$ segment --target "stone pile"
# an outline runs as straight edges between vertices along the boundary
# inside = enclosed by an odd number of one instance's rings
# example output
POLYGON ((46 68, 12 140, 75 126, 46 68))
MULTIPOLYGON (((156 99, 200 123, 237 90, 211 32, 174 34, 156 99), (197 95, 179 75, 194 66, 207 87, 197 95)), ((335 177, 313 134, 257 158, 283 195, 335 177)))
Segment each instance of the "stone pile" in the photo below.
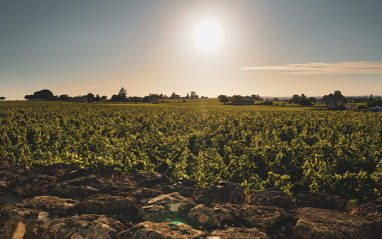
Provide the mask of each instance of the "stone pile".
POLYGON ((299 193, 294 200, 287 194, 276 188, 261 190, 252 195, 244 197, 243 191, 238 184, 226 182, 217 182, 209 187, 200 188, 195 180, 183 179, 173 182, 166 175, 151 173, 139 173, 128 175, 112 170, 99 171, 89 168, 82 169, 73 165, 59 164, 28 169, 9 165, 4 162, 0 165, 0 238, 128 238, 207 238, 211 239, 240 238, 382 238, 382 201, 370 202, 362 206, 353 214, 346 211, 344 199, 330 195, 305 192, 299 193))

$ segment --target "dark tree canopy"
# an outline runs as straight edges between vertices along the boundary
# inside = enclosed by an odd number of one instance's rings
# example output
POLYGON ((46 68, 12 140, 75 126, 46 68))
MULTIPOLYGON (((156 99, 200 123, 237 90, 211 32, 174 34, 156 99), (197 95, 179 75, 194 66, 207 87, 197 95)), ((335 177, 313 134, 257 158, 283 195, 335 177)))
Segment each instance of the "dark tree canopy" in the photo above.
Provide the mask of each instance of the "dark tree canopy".
POLYGON ((23 98, 28 99, 36 99, 51 100, 55 100, 55 98, 53 94, 50 90, 45 89, 40 91, 34 92, 34 94, 32 95, 27 95, 23 98))
POLYGON ((65 94, 61 95, 60 95, 58 99, 58 100, 63 101, 68 101, 70 99, 69 95, 65 94))
POLYGON ((118 95, 123 98, 126 98, 127 93, 126 89, 125 89, 122 87, 119 92, 118 95))
POLYGON ((382 99, 372 99, 368 101, 367 101, 366 105, 369 107, 382 107, 382 99))
POLYGON ((110 100, 116 102, 121 101, 125 101, 126 99, 126 97, 125 96, 117 95, 113 95, 110 100))
POLYGON ((94 94, 90 93, 88 93, 86 97, 87 97, 88 102, 90 102, 94 101, 95 97, 94 94))
POLYGON ((218 98, 221 103, 227 104, 229 102, 229 98, 225 95, 219 95, 218 98))
POLYGON ((241 103, 242 99, 242 96, 240 95, 233 95, 230 99, 230 100, 232 103, 232 104, 236 105, 241 103))
POLYGON ((315 98, 312 97, 308 98, 306 97, 304 93, 302 94, 300 95, 302 96, 300 96, 296 94, 292 96, 292 98, 291 102, 297 104, 301 105, 302 106, 308 106, 312 104, 314 101, 315 103, 315 98))
POLYGON ((323 101, 324 99, 325 103, 328 107, 334 107, 338 106, 339 103, 347 103, 347 100, 342 94, 339 90, 336 90, 335 92, 328 95, 323 96, 323 101))

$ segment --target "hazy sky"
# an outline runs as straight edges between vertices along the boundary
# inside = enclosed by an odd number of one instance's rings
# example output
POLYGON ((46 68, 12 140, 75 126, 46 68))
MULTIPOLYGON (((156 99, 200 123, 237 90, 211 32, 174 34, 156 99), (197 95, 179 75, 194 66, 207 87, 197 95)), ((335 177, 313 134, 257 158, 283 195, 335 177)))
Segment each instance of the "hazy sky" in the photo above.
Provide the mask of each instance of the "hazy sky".
POLYGON ((25 95, 43 89, 50 89, 55 95, 68 94, 73 96, 86 94, 90 92, 110 97, 122 87, 126 88, 129 96, 142 96, 152 93, 161 93, 169 95, 173 92, 183 95, 194 90, 200 95, 216 97, 220 94, 257 94, 269 96, 290 96, 303 93, 309 96, 325 95, 338 89, 345 95, 382 95, 382 0, 323 0, 317 1, 295 0, 155 0, 63 0, 59 1, 45 0, 0 0, 0 95, 10 99, 23 99, 25 95), (224 36, 222 45, 214 52, 206 53, 197 48, 193 42, 193 33, 195 26, 207 19, 220 24, 224 36))

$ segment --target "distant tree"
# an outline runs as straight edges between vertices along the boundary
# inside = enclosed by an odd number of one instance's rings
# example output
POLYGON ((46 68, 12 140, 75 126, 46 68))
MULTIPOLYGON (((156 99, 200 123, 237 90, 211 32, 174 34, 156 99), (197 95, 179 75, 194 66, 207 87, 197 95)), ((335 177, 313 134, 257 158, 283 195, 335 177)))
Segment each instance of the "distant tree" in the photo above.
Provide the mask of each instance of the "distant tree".
POLYGON ((272 101, 267 100, 263 102, 264 105, 268 105, 269 106, 273 105, 273 101, 272 101))
POLYGON ((1 102, 2 101, 6 99, 5 97, 0 97, 1 102))
POLYGON ((186 94, 186 99, 189 99, 190 97, 189 93, 186 94))
POLYGON ((34 92, 34 94, 32 95, 27 95, 23 98, 28 99, 38 99, 51 100, 55 100, 56 98, 50 90, 45 89, 40 91, 34 92))
POLYGON ((95 102, 99 102, 100 101, 100 97, 99 94, 97 94, 94 100, 95 102))
POLYGON ((277 102, 278 100, 279 102, 279 98, 275 97, 277 98, 272 99, 277 102))
POLYGON ((339 90, 336 90, 333 94, 325 95, 323 96, 323 100, 324 100, 326 105, 329 107, 334 107, 338 106, 339 102, 347 103, 347 100, 342 94, 339 90))
POLYGON ((292 103, 299 103, 301 98, 299 95, 296 94, 292 96, 292 103))
POLYGON ((234 95, 230 98, 229 99, 232 103, 233 105, 237 105, 241 104, 242 100, 242 96, 240 95, 234 95))
POLYGON ((366 105, 369 107, 382 107, 382 99, 372 99, 374 100, 370 100, 366 102, 366 105))
POLYGON ((302 93, 301 96, 296 94, 291 97, 293 98, 288 101, 290 103, 299 104, 301 106, 308 106, 312 104, 312 102, 315 102, 315 98, 312 97, 308 98, 306 97, 304 93, 302 93))
POLYGON ((338 105, 339 101, 336 97, 333 97, 335 96, 331 93, 332 94, 326 95, 324 96, 323 99, 325 102, 326 106, 331 108, 332 107, 336 107, 338 105))
POLYGON ((343 103, 347 103, 347 101, 346 97, 342 95, 341 91, 337 90, 336 90, 333 95, 334 95, 334 97, 340 101, 345 102, 343 103))
POLYGON ((66 94, 62 94, 64 95, 60 95, 58 99, 58 100, 63 101, 67 101, 71 98, 66 94))
POLYGON ((194 91, 189 92, 191 93, 190 99, 191 98, 192 99, 196 99, 200 97, 195 93, 197 92, 194 91))
POLYGON ((118 95, 123 98, 126 98, 127 93, 126 89, 125 89, 122 87, 119 92, 118 95))
POLYGON ((218 98, 221 103, 224 103, 225 106, 229 101, 229 98, 225 95, 219 95, 218 98))
POLYGON ((337 107, 339 109, 340 109, 344 110, 346 107, 344 102, 340 101, 337 107))
POLYGON ((356 109, 366 109, 367 108, 366 103, 359 103, 356 105, 356 109))
POLYGON ((251 94, 251 99, 256 100, 262 100, 262 98, 258 95, 253 94, 252 96, 251 94))
POLYGON ((90 102, 94 101, 95 97, 94 94, 90 93, 88 93, 86 97, 88 101, 89 102, 90 102))
POLYGON ((54 98, 54 97, 53 93, 49 90, 45 90, 47 89, 43 90, 42 90, 34 93, 35 98, 41 98, 47 100, 53 100, 54 98))
POLYGON ((308 106, 312 104, 312 102, 304 95, 306 94, 301 94, 300 99, 298 103, 300 104, 298 105, 307 106, 308 106))
POLYGON ((107 95, 106 97, 105 95, 100 98, 103 100, 107 100, 107 95))
POLYGON ((309 97, 309 101, 313 103, 316 103, 317 102, 316 98, 312 97, 309 97))

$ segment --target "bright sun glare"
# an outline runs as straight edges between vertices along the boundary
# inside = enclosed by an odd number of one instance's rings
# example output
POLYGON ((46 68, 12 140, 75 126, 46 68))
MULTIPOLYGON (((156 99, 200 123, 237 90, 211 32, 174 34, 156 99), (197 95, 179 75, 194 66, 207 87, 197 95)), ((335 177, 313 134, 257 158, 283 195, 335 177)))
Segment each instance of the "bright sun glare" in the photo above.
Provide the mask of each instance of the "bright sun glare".
POLYGON ((216 51, 222 44, 223 43, 224 35, 222 27, 216 22, 211 20, 205 20, 196 25, 195 29, 194 29, 192 37, 193 37, 193 42, 197 48, 203 52, 209 53, 212 52, 216 51))

